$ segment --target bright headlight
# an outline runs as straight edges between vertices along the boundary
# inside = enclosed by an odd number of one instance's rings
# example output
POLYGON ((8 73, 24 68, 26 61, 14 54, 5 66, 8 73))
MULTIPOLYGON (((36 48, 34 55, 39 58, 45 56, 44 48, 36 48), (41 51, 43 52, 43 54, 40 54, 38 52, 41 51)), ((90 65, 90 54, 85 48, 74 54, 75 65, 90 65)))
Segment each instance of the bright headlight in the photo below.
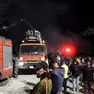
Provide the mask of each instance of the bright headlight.
POLYGON ((24 64, 25 63, 21 62, 20 61, 19 66, 23 66, 24 64))
POLYGON ((46 59, 43 57, 40 59, 43 61, 46 59))
POLYGON ((20 60, 23 60, 23 57, 20 57, 20 60))

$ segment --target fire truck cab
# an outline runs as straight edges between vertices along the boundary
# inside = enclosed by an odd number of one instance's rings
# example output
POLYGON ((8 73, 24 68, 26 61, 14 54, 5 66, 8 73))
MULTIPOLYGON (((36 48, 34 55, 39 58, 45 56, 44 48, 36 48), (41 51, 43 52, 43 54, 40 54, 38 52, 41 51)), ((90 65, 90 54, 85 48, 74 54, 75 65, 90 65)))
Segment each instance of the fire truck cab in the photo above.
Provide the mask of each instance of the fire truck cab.
POLYGON ((35 69, 36 64, 40 63, 40 61, 47 61, 47 58, 44 57, 47 55, 47 51, 46 44, 44 40, 42 40, 41 35, 39 31, 32 31, 28 30, 26 33, 26 36, 25 41, 24 39, 20 45, 19 54, 20 63, 19 64, 19 69, 35 69))
POLYGON ((0 80, 7 78, 12 76, 12 70, 13 72, 12 63, 12 41, 8 39, 4 38, 6 37, 1 37, 0 35, 0 80))

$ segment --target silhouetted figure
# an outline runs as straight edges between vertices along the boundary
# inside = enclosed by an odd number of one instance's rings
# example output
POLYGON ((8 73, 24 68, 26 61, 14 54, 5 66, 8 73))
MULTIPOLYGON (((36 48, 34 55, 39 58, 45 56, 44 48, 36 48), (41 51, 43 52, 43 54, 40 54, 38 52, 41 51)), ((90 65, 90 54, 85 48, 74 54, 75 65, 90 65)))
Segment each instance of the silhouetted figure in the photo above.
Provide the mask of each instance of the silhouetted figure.
POLYGON ((18 76, 18 65, 20 61, 17 56, 14 55, 13 60, 13 77, 17 78, 18 76))

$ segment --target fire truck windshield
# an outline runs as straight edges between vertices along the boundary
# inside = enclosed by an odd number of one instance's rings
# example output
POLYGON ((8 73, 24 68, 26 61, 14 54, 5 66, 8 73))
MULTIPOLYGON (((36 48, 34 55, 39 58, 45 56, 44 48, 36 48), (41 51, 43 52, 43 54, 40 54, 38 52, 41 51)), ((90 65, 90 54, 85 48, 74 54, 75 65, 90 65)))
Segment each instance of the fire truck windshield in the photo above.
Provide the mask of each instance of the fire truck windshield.
POLYGON ((20 48, 20 54, 28 54, 32 55, 32 54, 36 55, 40 54, 44 54, 45 50, 45 45, 21 45, 20 48))

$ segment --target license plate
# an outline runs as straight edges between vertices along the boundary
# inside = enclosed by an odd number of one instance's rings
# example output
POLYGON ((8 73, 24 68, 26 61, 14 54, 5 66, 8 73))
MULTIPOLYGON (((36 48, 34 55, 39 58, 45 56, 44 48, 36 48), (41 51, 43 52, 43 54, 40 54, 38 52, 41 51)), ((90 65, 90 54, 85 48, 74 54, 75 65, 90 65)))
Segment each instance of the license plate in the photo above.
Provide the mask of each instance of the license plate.
POLYGON ((32 68, 31 69, 35 67, 31 66, 28 68, 32 68))

